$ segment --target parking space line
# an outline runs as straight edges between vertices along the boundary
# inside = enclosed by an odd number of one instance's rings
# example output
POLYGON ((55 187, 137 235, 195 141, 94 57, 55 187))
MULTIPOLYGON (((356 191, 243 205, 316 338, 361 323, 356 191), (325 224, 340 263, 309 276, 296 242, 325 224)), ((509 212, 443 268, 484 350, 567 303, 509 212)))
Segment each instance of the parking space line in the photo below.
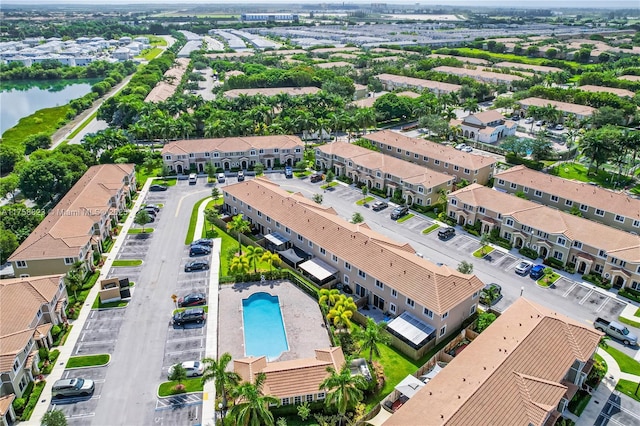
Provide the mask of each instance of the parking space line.
POLYGON ((167 339, 166 341, 167 343, 174 342, 187 341, 199 339, 197 340, 203 340, 204 338, 204 336, 192 336, 190 337, 183 337, 172 339, 167 339))
POLYGON ((203 350, 202 346, 201 348, 185 349, 179 351, 169 352, 165 352, 165 357, 167 356, 183 354, 186 352, 197 352, 200 354, 202 354, 203 350))
POLYGON ((581 305, 583 305, 593 293, 593 290, 589 290, 588 292, 582 299, 578 304, 581 305))
POLYGON ((605 305, 609 302, 610 298, 608 297, 606 297, 604 302, 596 309, 596 312, 600 312, 604 309, 605 305))
POLYGON ((566 298, 573 290, 578 284, 577 282, 574 282, 565 292, 562 296, 564 298, 566 298))
POLYGON ((506 268, 505 269, 505 270, 509 270, 515 268, 520 262, 520 260, 517 260, 511 264, 506 268))

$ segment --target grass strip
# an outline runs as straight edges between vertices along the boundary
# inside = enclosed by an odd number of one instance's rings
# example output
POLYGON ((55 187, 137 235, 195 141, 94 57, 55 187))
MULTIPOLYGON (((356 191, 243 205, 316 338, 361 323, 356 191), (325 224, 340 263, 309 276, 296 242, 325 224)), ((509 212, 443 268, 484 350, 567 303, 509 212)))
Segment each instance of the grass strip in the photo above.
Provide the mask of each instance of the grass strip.
POLYGON ((132 228, 128 230, 128 234, 139 234, 150 233, 154 232, 154 228, 132 228))
POLYGON ((98 295, 94 301, 93 306, 92 304, 92 309, 99 309, 118 308, 127 306, 129 302, 124 300, 116 301, 112 302, 102 303, 100 301, 100 296, 98 295))
POLYGON ((175 315, 176 313, 185 311, 186 309, 197 308, 203 308, 206 314, 207 312, 208 314, 208 305, 203 305, 201 306, 194 306, 190 307, 180 308, 175 309, 172 313, 172 315, 175 315))
POLYGON ((537 284, 542 287, 546 287, 545 288, 550 286, 556 281, 560 278, 559 274, 555 273, 552 274, 548 276, 545 276, 537 280, 537 284))
POLYGON ((415 216, 415 215, 411 213, 397 220, 397 223, 402 223, 410 219, 415 216))
POLYGON ((76 356, 70 357, 65 367, 67 369, 71 368, 75 368, 96 366, 100 366, 105 365, 109 362, 110 358, 110 354, 97 354, 99 355, 76 356))
POLYGON ((89 116, 85 120, 82 124, 75 129, 65 140, 64 143, 66 143, 78 135, 78 133, 86 127, 91 121, 97 117, 97 110, 89 116))
POLYGON ((199 392, 203 392, 203 385, 200 377, 190 378, 185 379, 182 383, 185 387, 184 391, 180 392, 176 392, 174 389, 177 384, 178 386, 178 381, 168 381, 163 383, 159 385, 158 392, 159 397, 165 397, 182 393, 199 392))
POLYGON ((637 322, 621 316, 619 316, 618 319, 618 321, 625 324, 633 327, 640 328, 640 322, 637 322))
POLYGON ((618 364, 622 372, 631 374, 636 375, 640 375, 640 363, 631 357, 620 351, 608 345, 607 347, 602 348, 613 357, 618 364))
POLYGON ((150 49, 146 49, 142 51, 141 55, 135 57, 138 58, 142 58, 148 61, 152 60, 153 59, 163 52, 163 49, 162 49, 158 47, 154 47, 150 49))
POLYGON ((615 389, 624 394, 640 402, 640 398, 639 384, 628 380, 620 379, 617 384, 615 389))
POLYGON ((133 259, 135 260, 115 260, 112 264, 113 267, 126 267, 137 266, 141 265, 144 261, 137 259, 133 259))
POLYGON ((194 206, 192 210, 188 231, 185 240, 185 245, 191 244, 190 243, 195 240, 194 236, 198 215, 198 211, 201 204, 210 197, 206 197, 198 201, 194 206))
POLYGON ((337 186, 339 184, 336 182, 332 182, 325 184, 319 187, 322 189, 329 189, 329 188, 337 186))
POLYGON ((369 202, 374 200, 374 197, 370 197, 370 196, 365 198, 357 201, 356 204, 361 206, 369 202))
POLYGON ((482 248, 481 246, 481 248, 473 252, 473 256, 477 258, 481 258, 494 251, 494 248, 492 247, 486 247, 482 248))
POLYGON ((439 228, 441 226, 438 224, 434 224, 430 226, 422 231, 422 234, 428 234, 439 228))

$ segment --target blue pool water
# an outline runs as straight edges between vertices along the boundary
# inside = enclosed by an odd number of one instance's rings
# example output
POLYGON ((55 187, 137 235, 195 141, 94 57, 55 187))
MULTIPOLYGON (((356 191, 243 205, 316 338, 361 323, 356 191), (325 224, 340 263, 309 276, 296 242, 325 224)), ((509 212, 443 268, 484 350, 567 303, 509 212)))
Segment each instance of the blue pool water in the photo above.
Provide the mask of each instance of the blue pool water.
POLYGON ((242 301, 243 311, 244 336, 245 344, 245 356, 266 356, 269 361, 274 360, 279 357, 282 353, 289 350, 286 334, 278 297, 263 292, 259 292, 242 301))

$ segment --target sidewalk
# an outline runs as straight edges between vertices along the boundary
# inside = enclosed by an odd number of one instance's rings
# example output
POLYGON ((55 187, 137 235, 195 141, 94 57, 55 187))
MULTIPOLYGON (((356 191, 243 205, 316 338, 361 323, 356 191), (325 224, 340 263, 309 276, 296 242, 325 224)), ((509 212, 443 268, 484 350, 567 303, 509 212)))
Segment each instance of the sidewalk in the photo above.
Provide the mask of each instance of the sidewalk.
MULTIPOLYGON (((54 382, 62 378, 66 363, 71 356, 86 321, 91 311, 91 307, 99 292, 100 288, 98 284, 100 280, 106 279, 117 254, 124 243, 128 230, 133 224, 135 216, 130 214, 127 218, 117 238, 102 267, 97 281, 89 293, 83 307, 80 312, 79 318, 70 323, 73 325, 65 344, 57 348, 60 352, 57 362, 51 373, 46 378, 46 384, 29 421, 24 423, 28 425, 40 425, 40 420, 47 410, 50 404, 51 388, 54 382)), ((131 211, 138 211, 141 206, 150 186, 153 181, 149 178, 139 193, 131 211)))

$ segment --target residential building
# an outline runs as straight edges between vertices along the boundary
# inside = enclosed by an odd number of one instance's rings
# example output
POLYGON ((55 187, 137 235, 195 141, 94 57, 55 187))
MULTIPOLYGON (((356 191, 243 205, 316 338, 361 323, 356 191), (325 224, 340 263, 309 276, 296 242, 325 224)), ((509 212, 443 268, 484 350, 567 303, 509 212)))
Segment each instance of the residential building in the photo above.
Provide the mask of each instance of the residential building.
POLYGON ((316 148, 316 166, 326 170, 333 170, 336 176, 346 175, 356 183, 364 183, 367 188, 385 192, 386 196, 393 196, 395 191, 401 191, 402 197, 408 205, 418 204, 423 206, 427 206, 437 203, 441 192, 448 193, 453 189, 453 176, 431 170, 425 167, 355 145, 343 142, 335 142, 316 148))
POLYGON ((565 117, 570 114, 575 116, 579 120, 592 116, 596 109, 588 106, 556 101, 535 97, 531 97, 516 101, 520 106, 522 111, 521 115, 526 116, 528 107, 534 106, 539 108, 548 106, 552 106, 563 113, 565 117))
POLYGON ((620 79, 637 82, 638 81, 640 81, 640 76, 638 75, 623 75, 618 77, 618 79, 620 79))
POLYGON ((546 66, 528 64, 509 62, 499 62, 493 65, 494 67, 499 68, 511 68, 517 70, 525 70, 532 71, 538 73, 551 73, 560 72, 564 71, 561 68, 546 66))
POLYGON ((256 163, 260 162, 268 169, 282 165, 293 166, 304 157, 304 144, 297 136, 279 135, 266 136, 236 137, 211 139, 193 139, 170 142, 163 147, 162 152, 164 163, 171 171, 181 174, 194 170, 200 173, 204 173, 206 164, 210 163, 216 168, 227 170, 252 168, 256 163))
POLYGON ((435 81, 422 79, 390 74, 380 74, 375 76, 383 85, 384 89, 391 91, 400 88, 402 89, 409 88, 420 90, 428 90, 434 94, 439 95, 458 91, 463 87, 459 85, 435 81))
POLYGON ((433 71, 456 75, 463 77, 469 77, 475 80, 483 83, 500 84, 505 84, 510 88, 514 82, 524 80, 524 78, 519 76, 514 75, 475 69, 453 67, 447 66, 440 66, 432 69, 433 71))
POLYGON ((431 54, 428 58, 450 59, 454 59, 462 62, 476 65, 491 66, 491 62, 484 59, 468 57, 458 56, 439 54, 431 54))
POLYGON ((75 262, 82 262, 85 269, 90 270, 95 253, 102 253, 102 242, 108 238, 118 221, 118 215, 126 210, 132 194, 137 191, 134 164, 104 164, 90 167, 87 171, 7 260, 12 263, 16 276, 25 277, 66 273, 75 262))
POLYGON ((39 347, 50 348, 53 343, 51 331, 53 326, 61 324, 66 320, 65 311, 67 304, 67 294, 63 276, 59 274, 29 278, 19 278, 0 281, 0 398, 12 394, 21 399, 28 384, 34 380, 34 376, 39 374, 38 364, 40 360, 38 354, 39 347))
POLYGON ((319 388, 321 384, 329 375, 326 368, 331 367, 339 371, 346 362, 341 346, 331 348, 315 350, 315 357, 275 362, 268 362, 266 356, 252 357, 234 360, 234 371, 241 376, 242 381, 253 383, 258 373, 264 373, 266 377, 263 388, 263 392, 280 400, 280 406, 293 405, 298 405, 306 402, 323 401, 326 397, 327 390, 319 388))
POLYGON ((244 13, 240 15, 243 22, 299 22, 299 14, 283 13, 244 13))
POLYGON ((503 425, 553 426, 560 416, 568 411, 568 405, 574 395, 581 389, 588 389, 586 379, 594 364, 594 358, 602 333, 584 324, 522 298, 520 298, 490 326, 423 387, 383 424, 384 426, 429 425, 474 425, 478 426, 503 425))
POLYGON ((145 102, 161 102, 166 100, 174 94, 178 86, 181 82, 183 76, 186 71, 190 61, 190 58, 178 58, 174 66, 170 68, 165 72, 162 80, 158 82, 154 88, 149 92, 145 99, 145 102))
POLYGON ((529 199, 554 208, 578 214, 582 217, 628 232, 640 233, 640 200, 631 197, 622 192, 617 192, 584 182, 573 181, 530 169, 524 166, 520 165, 501 172, 495 176, 494 188, 511 194, 522 193, 529 199))
POLYGON ((13 409, 12 403, 16 398, 15 394, 8 394, 8 395, 0 397, 0 426, 9 426, 15 423, 17 419, 17 415, 13 409))
POLYGON ((354 66, 353 64, 348 62, 342 61, 338 61, 334 62, 329 62, 313 64, 317 67, 323 69, 329 69, 342 67, 353 68, 354 66))
POLYGON ((263 95, 264 96, 275 96, 281 94, 287 94, 290 96, 299 96, 319 93, 320 89, 316 87, 280 87, 278 88, 262 88, 240 89, 235 89, 224 92, 224 96, 229 99, 235 99, 242 95, 249 96, 263 95))
POLYGON ((492 176, 495 162, 495 158, 462 152, 448 146, 422 139, 408 137, 390 130, 381 131, 364 135, 363 138, 375 143, 380 148, 380 152, 424 166, 430 169, 455 176, 459 180, 463 179, 469 182, 475 183, 486 184, 492 176))
POLYGON ((590 85, 577 86, 579 90, 598 93, 599 92, 612 93, 620 97, 627 97, 632 98, 636 95, 634 92, 629 90, 617 88, 600 86, 590 85))
POLYGON ((446 266, 438 266, 416 255, 415 251, 408 243, 400 243, 371 230, 365 223, 353 224, 339 217, 333 209, 316 203, 298 193, 289 193, 267 179, 261 177, 224 187, 224 211, 231 215, 242 214, 257 233, 262 235, 281 256, 288 256, 287 249, 292 249, 305 253, 306 263, 296 263, 296 267, 318 285, 327 287, 339 282, 351 287, 358 306, 370 308, 362 313, 379 312, 395 318, 389 322, 390 326, 405 313, 414 320, 406 323, 405 332, 398 337, 413 348, 423 348, 436 343, 458 330, 465 320, 476 312, 479 293, 484 284, 475 276, 462 274, 446 266))
POLYGON ((507 136, 514 135, 517 129, 517 123, 511 120, 506 120, 502 114, 495 110, 487 110, 474 114, 470 114, 462 119, 454 119, 450 121, 450 126, 454 128, 459 127, 461 134, 466 138, 485 143, 495 143, 499 140, 507 136))
POLYGON ((628 287, 640 290, 640 237, 599 223, 480 185, 474 184, 449 194, 447 213, 460 224, 479 225, 481 233, 488 233, 496 229, 502 238, 506 239, 517 248, 527 247, 535 251, 543 258, 552 257, 561 263, 575 265, 576 273, 583 274, 598 273, 616 288, 628 287))

